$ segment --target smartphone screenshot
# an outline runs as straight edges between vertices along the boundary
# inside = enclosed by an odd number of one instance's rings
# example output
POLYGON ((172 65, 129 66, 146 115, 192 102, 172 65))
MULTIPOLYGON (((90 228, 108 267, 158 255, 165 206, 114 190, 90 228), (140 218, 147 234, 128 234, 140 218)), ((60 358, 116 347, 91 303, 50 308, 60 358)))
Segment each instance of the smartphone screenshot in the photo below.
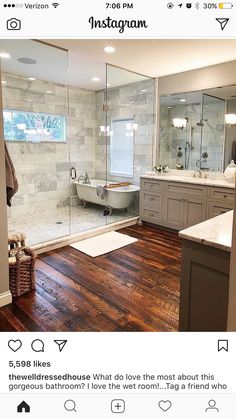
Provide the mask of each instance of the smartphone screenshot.
POLYGON ((156 418, 195 419, 210 418, 234 419, 236 412, 236 223, 235 219, 236 141, 236 2, 150 0, 118 1, 88 0, 84 2, 72 0, 16 2, 0 1, 0 416, 12 419, 49 417, 90 419, 97 418, 152 419, 156 418))

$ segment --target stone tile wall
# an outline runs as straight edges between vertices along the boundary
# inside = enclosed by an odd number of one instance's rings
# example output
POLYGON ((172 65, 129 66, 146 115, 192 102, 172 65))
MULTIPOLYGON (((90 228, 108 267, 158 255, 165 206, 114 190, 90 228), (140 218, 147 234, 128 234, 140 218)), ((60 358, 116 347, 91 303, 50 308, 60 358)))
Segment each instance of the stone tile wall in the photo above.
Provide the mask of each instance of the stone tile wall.
MULTIPOLYGON (((22 142, 8 142, 8 147, 14 163, 19 183, 19 190, 13 199, 13 204, 9 212, 9 216, 15 216, 34 213, 40 210, 55 211, 56 208, 68 205, 68 197, 76 194, 75 186, 71 184, 69 171, 72 166, 77 169, 77 176, 82 175, 87 171, 91 178, 106 179, 108 169, 108 180, 121 181, 121 177, 114 178, 109 175, 109 138, 106 146, 106 137, 99 136, 100 126, 106 125, 106 112, 102 109, 105 102, 105 91, 96 92, 73 87, 66 86, 40 80, 30 81, 21 76, 9 74, 2 74, 7 83, 3 85, 3 107, 7 109, 56 114, 62 114, 66 116, 66 143, 60 143, 46 142, 42 143, 22 142)), ((149 80, 109 89, 108 102, 109 107, 108 122, 114 117, 134 116, 134 123, 138 124, 138 129, 135 133, 134 140, 134 177, 131 181, 139 185, 139 176, 146 171, 152 169, 153 159, 152 153, 153 149, 154 125, 155 114, 154 103, 154 80, 149 80)))
POLYGON ((202 119, 202 103, 191 105, 177 105, 169 108, 165 105, 161 106, 160 111, 160 153, 159 164, 166 164, 171 168, 175 168, 177 164, 185 165, 185 150, 186 142, 189 142, 192 146, 189 159, 189 164, 188 169, 193 170, 197 169, 196 162, 204 151, 208 153, 208 159, 202 159, 201 165, 212 170, 222 170, 223 164, 224 128, 224 101, 214 101, 209 101, 204 110, 203 118, 207 120, 202 128, 196 124, 202 119), (183 118, 188 116, 188 122, 186 128, 182 129, 177 129, 172 126, 172 122, 173 118, 183 118), (177 147, 182 147, 182 157, 177 158, 177 147))
MULTIPOLYGON (((154 135, 155 113, 155 82, 152 78, 148 80, 108 89, 108 97, 107 104, 109 108, 107 122, 111 127, 111 119, 117 117, 134 117, 134 124, 138 124, 138 128, 134 135, 134 176, 131 180, 134 184, 139 184, 141 175, 146 171, 152 169, 153 161, 153 147, 154 135)), ((111 176, 109 172, 110 164, 110 137, 108 137, 108 143, 106 149, 106 137, 99 135, 99 129, 100 125, 104 125, 104 113, 101 106, 106 103, 105 92, 100 91, 96 93, 96 116, 97 120, 96 137, 96 161, 95 168, 96 178, 104 178, 107 169, 108 180, 119 181, 127 180, 127 178, 117 177, 111 176)))
POLYGON ((7 84, 3 84, 3 107, 7 109, 56 114, 62 114, 66 116, 66 143, 52 143, 8 142, 7 144, 14 163, 19 183, 19 190, 13 199, 13 205, 8 215, 32 213, 43 209, 51 210, 68 204, 68 196, 76 194, 75 186, 70 184, 69 168, 75 166, 78 175, 83 174, 87 171, 92 178, 95 174, 95 92, 74 87, 70 87, 68 92, 68 87, 66 86, 39 80, 29 81, 23 77, 10 74, 2 74, 7 84), (70 106, 68 109, 68 93, 70 106))

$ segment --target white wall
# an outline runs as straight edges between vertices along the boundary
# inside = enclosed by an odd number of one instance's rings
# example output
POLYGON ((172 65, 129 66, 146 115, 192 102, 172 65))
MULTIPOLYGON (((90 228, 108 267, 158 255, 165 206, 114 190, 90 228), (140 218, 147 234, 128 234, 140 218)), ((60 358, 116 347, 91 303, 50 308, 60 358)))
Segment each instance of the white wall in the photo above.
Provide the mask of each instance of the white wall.
POLYGON ((11 302, 11 295, 9 291, 8 261, 7 228, 7 218, 6 195, 6 188, 5 165, 5 157, 3 137, 2 111, 1 90, 1 83, 0 86, 0 306, 6 305, 11 302))
POLYGON ((159 86, 159 96, 170 94, 188 92, 218 87, 219 86, 227 86, 236 83, 236 60, 224 63, 193 70, 171 75, 162 77, 160 77, 158 82, 159 86))

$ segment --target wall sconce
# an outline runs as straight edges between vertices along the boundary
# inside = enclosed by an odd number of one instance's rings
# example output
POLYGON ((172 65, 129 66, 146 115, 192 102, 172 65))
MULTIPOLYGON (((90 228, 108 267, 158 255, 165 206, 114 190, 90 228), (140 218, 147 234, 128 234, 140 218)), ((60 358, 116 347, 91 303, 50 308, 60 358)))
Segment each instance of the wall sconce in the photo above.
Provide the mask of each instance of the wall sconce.
POLYGON ((232 127, 236 126, 236 114, 226 114, 225 117, 225 121, 227 126, 232 127))
POLYGON ((106 136, 112 135, 112 131, 110 131, 110 126, 100 126, 99 136, 100 134, 100 136, 104 136, 108 135, 106 136))
POLYGON ((181 129, 186 128, 186 125, 188 121, 188 118, 180 119, 182 118, 175 118, 171 121, 173 121, 173 126, 176 128, 181 129))
POLYGON ((138 124, 130 123, 126 123, 126 130, 129 131, 137 131, 138 129, 138 124))

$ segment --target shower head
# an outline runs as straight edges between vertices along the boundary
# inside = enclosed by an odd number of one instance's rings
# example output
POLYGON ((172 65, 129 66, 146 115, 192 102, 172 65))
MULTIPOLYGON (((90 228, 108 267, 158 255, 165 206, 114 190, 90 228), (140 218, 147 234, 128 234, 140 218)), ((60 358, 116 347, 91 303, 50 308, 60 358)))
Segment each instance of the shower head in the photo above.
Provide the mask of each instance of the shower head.
POLYGON ((195 124, 198 126, 203 127, 204 126, 204 122, 207 122, 209 120, 205 119, 200 119, 200 121, 195 124))

